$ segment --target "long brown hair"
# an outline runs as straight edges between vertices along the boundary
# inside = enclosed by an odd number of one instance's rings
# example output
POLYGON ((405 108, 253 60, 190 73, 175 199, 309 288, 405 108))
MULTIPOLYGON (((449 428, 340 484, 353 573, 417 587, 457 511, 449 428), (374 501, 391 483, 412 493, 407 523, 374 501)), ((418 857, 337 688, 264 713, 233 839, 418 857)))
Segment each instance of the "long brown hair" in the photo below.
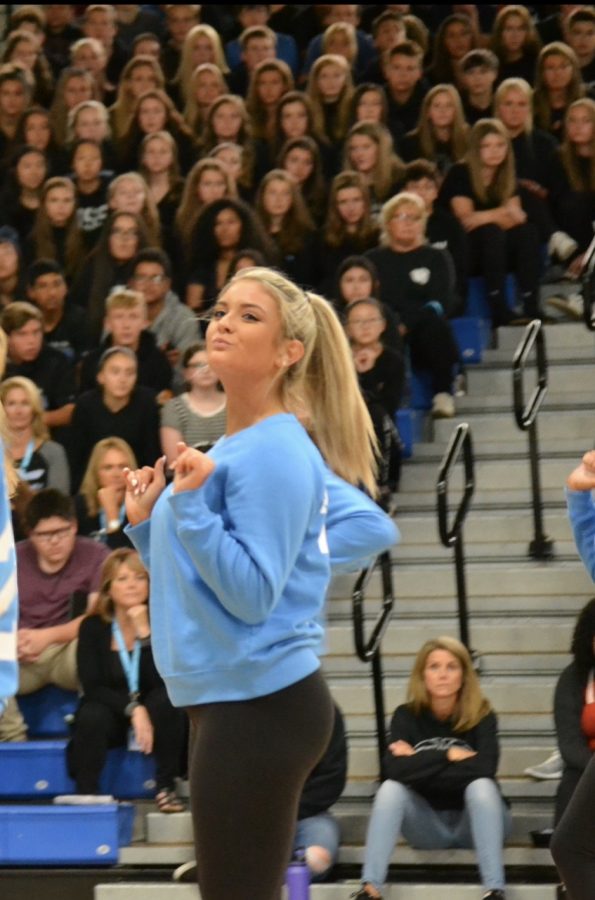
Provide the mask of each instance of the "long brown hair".
POLYGON ((335 247, 341 246, 349 237, 356 245, 360 244, 362 250, 369 249, 378 241, 378 228, 371 217, 371 202, 369 189, 362 176, 357 172, 348 170, 340 173, 333 179, 328 204, 327 218, 324 227, 324 242, 330 246, 335 247), (361 192, 364 202, 364 214, 354 235, 348 233, 346 224, 338 212, 337 201, 339 192, 348 188, 356 188, 361 192))
POLYGON ((522 49, 523 56, 530 58, 536 58, 541 48, 541 39, 527 7, 520 5, 505 5, 498 11, 491 32, 490 47, 502 64, 507 62, 506 51, 503 40, 503 31, 509 18, 515 16, 521 19, 527 33, 522 49))
POLYGON ((294 80, 292 72, 287 63, 279 59, 264 59, 257 65, 251 76, 246 101, 246 108, 252 122, 253 137, 257 139, 274 141, 275 109, 271 118, 258 95, 258 91, 260 76, 264 73, 273 71, 279 74, 284 82, 284 94, 294 89, 294 80))
POLYGON ((129 60, 124 67, 119 77, 117 99, 110 109, 112 130, 116 140, 124 136, 128 128, 134 112, 137 100, 129 90, 129 81, 135 69, 144 66, 152 70, 155 81, 155 88, 163 90, 165 86, 165 79, 159 62, 149 55, 138 55, 129 60))
POLYGON ((576 146, 568 140, 567 132, 565 127, 565 136, 560 149, 560 155, 569 183, 573 190, 595 192, 595 101, 585 97, 573 102, 568 108, 565 117, 565 126, 572 111, 583 106, 590 115, 593 131, 591 139, 591 150, 589 158, 589 169, 586 180, 583 168, 580 163, 581 159, 576 150, 576 146))
POLYGON ((32 238, 34 242, 36 257, 50 259, 64 265, 66 275, 71 278, 76 274, 82 262, 85 252, 85 248, 83 236, 77 220, 75 203, 72 215, 65 226, 66 236, 65 242, 64 261, 59 259, 58 250, 53 233, 53 226, 48 216, 45 206, 45 202, 48 195, 53 189, 62 188, 70 191, 76 201, 76 191, 73 183, 70 179, 63 177, 52 177, 45 182, 41 191, 40 206, 37 212, 32 232, 32 238))
POLYGON ((101 568, 99 592, 94 614, 100 616, 103 621, 112 622, 114 618, 114 605, 111 595, 111 589, 112 583, 118 571, 122 565, 126 565, 135 572, 144 574, 148 580, 149 576, 136 550, 128 547, 122 547, 111 552, 105 559, 101 568))
POLYGON ((378 148, 377 162, 371 177, 371 186, 376 199, 382 201, 388 197, 396 182, 402 178, 404 173, 404 162, 393 152, 393 143, 391 135, 387 128, 381 124, 367 121, 362 121, 352 126, 345 141, 344 156, 344 168, 350 171, 354 169, 350 154, 350 143, 353 138, 359 135, 366 136, 376 144, 378 148))
POLYGON ((315 127, 316 131, 326 133, 332 141, 340 141, 344 139, 349 126, 350 115, 353 92, 353 84, 351 72, 348 62, 344 57, 336 54, 324 54, 316 59, 309 73, 306 91, 311 100, 315 127), (325 112, 325 106, 317 81, 320 71, 327 65, 337 65, 345 74, 345 83, 336 103, 336 113, 330 132, 326 125, 325 112))
POLYGON ((127 465, 132 470, 137 469, 137 462, 133 450, 124 439, 113 436, 98 441, 94 446, 88 461, 87 466, 79 490, 85 501, 86 508, 89 516, 94 518, 98 513, 100 508, 98 493, 100 487, 99 476, 99 469, 107 452, 111 450, 117 450, 127 457, 127 465))
POLYGON ((439 84, 431 88, 424 98, 421 108, 417 127, 414 132, 418 139, 423 158, 434 159, 436 155, 437 143, 433 125, 430 120, 429 113, 430 107, 435 97, 441 94, 447 94, 454 104, 455 112, 449 139, 449 144, 453 159, 457 161, 463 157, 467 149, 469 132, 469 127, 465 120, 461 99, 458 90, 451 84, 439 84))
POLYGON ((267 234, 271 235, 271 218, 264 205, 264 194, 267 186, 273 181, 281 181, 290 187, 292 198, 291 206, 284 218, 282 228, 278 234, 274 235, 274 240, 284 254, 299 252, 302 248, 305 237, 314 230, 314 223, 306 206, 300 190, 298 186, 289 173, 281 169, 272 169, 265 175, 260 184, 256 199, 255 208, 267 234))
POLYGON ((544 79, 544 63, 550 56, 559 56, 563 58, 572 66, 573 72, 571 80, 566 90, 566 100, 567 106, 576 100, 582 98, 585 93, 585 89, 577 57, 571 47, 560 41, 556 41, 546 45, 541 51, 537 60, 534 90, 534 112, 536 125, 545 130, 550 130, 552 123, 552 112, 544 79))
POLYGON ((200 180, 204 171, 218 171, 222 176, 226 185, 225 196, 236 198, 237 194, 236 186, 223 164, 218 159, 206 158, 198 161, 192 168, 186 178, 181 201, 175 219, 178 234, 187 253, 190 249, 192 237, 197 220, 203 207, 199 200, 197 191, 200 180))
POLYGON ((477 121, 471 129, 469 137, 469 147, 466 160, 474 193, 484 203, 490 202, 500 206, 516 194, 516 172, 514 156, 508 132, 500 120, 484 118, 477 121), (490 134, 496 134, 503 138, 507 145, 507 154, 490 185, 484 185, 481 175, 480 145, 482 140, 490 134))

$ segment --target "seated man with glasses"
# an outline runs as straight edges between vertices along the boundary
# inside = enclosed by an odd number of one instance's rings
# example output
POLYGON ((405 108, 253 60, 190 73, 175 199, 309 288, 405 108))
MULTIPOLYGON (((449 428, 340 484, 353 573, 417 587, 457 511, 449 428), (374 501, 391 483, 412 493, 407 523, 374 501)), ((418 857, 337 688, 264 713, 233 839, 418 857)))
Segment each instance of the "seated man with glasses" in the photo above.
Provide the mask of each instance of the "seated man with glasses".
MULTIPOLYGON (((76 651, 78 631, 83 615, 76 615, 75 602, 77 598, 84 599, 81 612, 87 612, 92 606, 97 596, 101 566, 108 553, 106 546, 89 538, 78 537, 73 500, 54 489, 44 489, 33 496, 25 512, 25 522, 29 537, 16 545, 19 604, 19 620, 17 636, 17 650, 19 665, 19 694, 29 694, 49 684, 72 690, 78 690, 76 651)), ((16 705, 11 704, 0 720, 0 740, 20 741, 26 739, 26 726, 16 705)))

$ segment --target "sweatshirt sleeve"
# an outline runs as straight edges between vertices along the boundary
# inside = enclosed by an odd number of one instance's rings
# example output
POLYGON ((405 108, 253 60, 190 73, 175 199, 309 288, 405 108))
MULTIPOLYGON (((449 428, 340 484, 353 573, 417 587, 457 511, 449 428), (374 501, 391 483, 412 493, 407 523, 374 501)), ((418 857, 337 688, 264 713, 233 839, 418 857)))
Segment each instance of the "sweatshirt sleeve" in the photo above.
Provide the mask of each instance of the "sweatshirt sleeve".
POLYGON ((480 721, 475 730, 475 739, 473 748, 476 752, 476 756, 456 762, 448 762, 448 766, 440 774, 433 784, 437 791, 449 792, 464 791, 468 784, 479 778, 488 778, 495 779, 499 760, 499 746, 497 730, 497 720, 494 713, 490 713, 480 721))
POLYGON ((129 524, 125 526, 124 531, 139 554, 146 569, 150 572, 150 537, 151 533, 150 518, 139 524, 134 526, 129 524))
POLYGON ((567 506, 570 522, 578 552, 591 579, 595 581, 595 504, 590 491, 576 491, 566 488, 566 494, 567 506))
POLYGON ((229 613, 247 624, 257 625, 266 620, 278 602, 301 550, 314 514, 313 502, 322 507, 324 488, 321 471, 319 485, 313 464, 293 450, 289 441, 281 448, 279 441, 268 444, 263 441, 244 463, 235 467, 233 478, 229 475, 225 484, 225 516, 211 511, 206 501, 204 487, 171 495, 168 499, 176 521, 178 537, 204 581, 229 613))
MULTIPOLYGON (((433 779, 450 764, 444 750, 431 749, 408 756, 395 756, 387 749, 384 760, 384 770, 387 778, 397 781, 414 788, 426 784, 428 780, 433 779)), ((418 742, 420 736, 415 724, 415 718, 406 706, 401 706, 396 709, 391 722, 390 735, 390 743, 402 740, 414 747, 418 742)))
POLYGON ((5 700, 15 695, 18 684, 18 669, 16 649, 16 633, 18 606, 16 564, 9 498, 4 465, 4 448, 0 440, 0 717, 4 710, 5 700))
POLYGON ((327 469, 326 482, 329 503, 326 524, 326 528, 331 564, 334 570, 354 571, 368 566, 376 555, 390 548, 399 541, 400 535, 395 523, 379 506, 360 490, 327 469))
POLYGON ((574 665, 570 665, 561 673, 556 686, 554 698, 554 713, 556 733, 559 749, 566 766, 579 770, 584 770, 593 756, 581 727, 581 716, 584 703, 584 694, 585 688, 580 684, 574 665))

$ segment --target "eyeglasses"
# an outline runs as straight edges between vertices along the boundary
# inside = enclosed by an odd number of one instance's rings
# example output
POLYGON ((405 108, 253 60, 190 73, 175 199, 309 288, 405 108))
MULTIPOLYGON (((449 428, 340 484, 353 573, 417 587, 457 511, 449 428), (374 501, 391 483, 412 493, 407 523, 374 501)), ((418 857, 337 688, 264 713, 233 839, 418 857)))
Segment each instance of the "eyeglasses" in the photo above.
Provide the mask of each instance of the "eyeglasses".
POLYGON ((396 213, 392 218, 392 220, 402 221, 409 222, 417 222, 421 221, 421 216, 407 213, 396 213))
POLYGON ((134 275, 132 280, 139 284, 161 284, 167 280, 167 276, 160 274, 153 275, 134 275))
POLYGON ((379 317, 373 317, 375 318, 359 319, 354 319, 349 321, 349 325, 358 327, 376 324, 383 322, 383 319, 379 317))
POLYGON ((69 525, 58 529, 47 531, 32 531, 31 536, 42 543, 46 543, 48 544, 55 540, 57 541, 62 540, 72 533, 73 525, 69 525))
POLYGON ((126 229, 114 228, 111 232, 111 236, 117 236, 128 239, 134 238, 138 237, 138 231, 135 229, 126 229))

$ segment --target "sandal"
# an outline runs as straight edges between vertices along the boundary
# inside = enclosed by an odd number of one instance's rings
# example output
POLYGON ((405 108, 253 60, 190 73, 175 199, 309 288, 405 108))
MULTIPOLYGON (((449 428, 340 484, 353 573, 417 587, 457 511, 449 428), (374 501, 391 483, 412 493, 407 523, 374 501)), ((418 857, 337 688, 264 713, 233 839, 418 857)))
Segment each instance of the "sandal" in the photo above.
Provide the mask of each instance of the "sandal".
POLYGON ((176 794, 172 789, 162 789, 157 794, 155 798, 157 806, 159 812, 167 814, 180 813, 185 812, 186 808, 185 804, 176 794))

